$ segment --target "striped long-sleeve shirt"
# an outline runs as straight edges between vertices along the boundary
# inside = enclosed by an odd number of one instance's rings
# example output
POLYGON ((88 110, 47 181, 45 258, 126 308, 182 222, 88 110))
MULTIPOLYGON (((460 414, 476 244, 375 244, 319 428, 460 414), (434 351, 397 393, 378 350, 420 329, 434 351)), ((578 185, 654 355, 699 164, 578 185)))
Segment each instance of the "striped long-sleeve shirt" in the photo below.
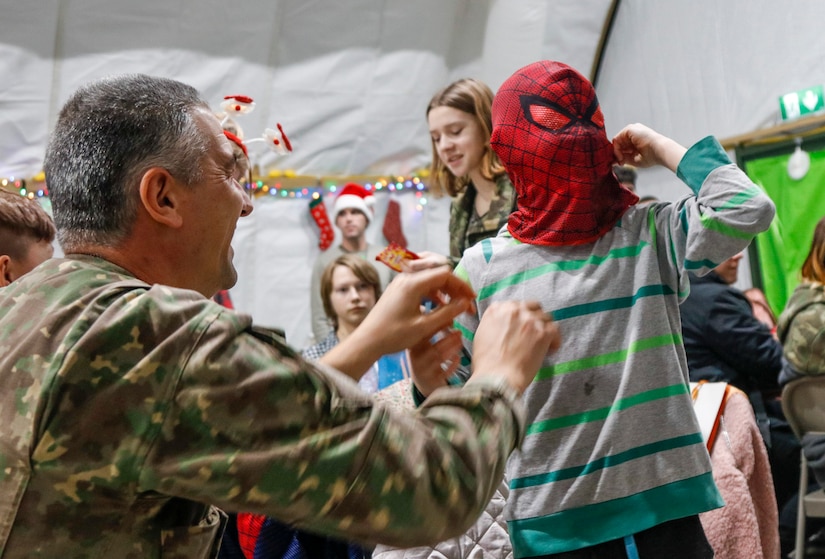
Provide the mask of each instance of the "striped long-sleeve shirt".
POLYGON ((630 208, 612 230, 590 245, 556 247, 522 244, 503 229, 496 238, 483 241, 466 252, 455 273, 467 280, 477 292, 478 315, 463 314, 458 323, 469 351, 481 315, 494 300, 538 300, 554 317, 562 332, 562 349, 547 358, 524 397, 528 410, 528 431, 522 447, 507 464, 511 490, 506 513, 516 557, 528 557, 574 550, 630 535, 664 522, 713 509, 723 504, 710 473, 710 463, 695 420, 687 388, 688 370, 682 344, 678 304, 689 292, 688 270, 702 274, 746 247, 755 235, 767 228, 775 212, 772 202, 730 161, 715 139, 708 137, 693 146, 682 159, 677 174, 694 192, 677 202, 630 208))

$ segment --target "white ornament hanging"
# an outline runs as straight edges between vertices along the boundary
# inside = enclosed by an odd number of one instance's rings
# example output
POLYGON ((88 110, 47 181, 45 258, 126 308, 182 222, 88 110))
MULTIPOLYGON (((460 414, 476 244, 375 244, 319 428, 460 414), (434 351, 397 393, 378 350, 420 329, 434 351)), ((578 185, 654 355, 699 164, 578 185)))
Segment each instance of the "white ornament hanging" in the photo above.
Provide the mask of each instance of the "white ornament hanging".
POLYGON ((796 138, 796 148, 788 160, 787 171, 790 178, 794 180, 800 180, 805 177, 809 170, 810 166, 810 155, 801 148, 802 140, 801 138, 796 138))

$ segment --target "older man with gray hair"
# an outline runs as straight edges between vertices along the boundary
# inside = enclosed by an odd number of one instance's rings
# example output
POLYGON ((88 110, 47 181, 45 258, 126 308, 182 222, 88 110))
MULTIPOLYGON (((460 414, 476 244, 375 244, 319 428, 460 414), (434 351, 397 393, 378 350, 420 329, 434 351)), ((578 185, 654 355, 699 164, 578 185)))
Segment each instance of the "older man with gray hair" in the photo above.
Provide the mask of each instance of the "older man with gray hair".
POLYGON ((471 289, 444 269, 399 276, 355 334, 315 364, 304 361, 275 333, 254 327, 249 317, 218 306, 207 297, 236 283, 231 242, 238 218, 253 211, 250 199, 234 177, 235 157, 218 121, 195 89, 173 80, 135 75, 100 80, 77 90, 63 107, 46 153, 45 166, 59 238, 66 258, 52 259, 0 292, 0 342, 3 346, 0 385, 0 464, 0 554, 4 557, 214 557, 225 511, 253 511, 319 532, 369 543, 418 544, 460 534, 478 516, 502 475, 504 463, 524 431, 519 395, 532 380, 544 355, 558 343, 557 329, 536 304, 504 303, 479 332, 475 374, 463 389, 445 388, 416 413, 400 414, 372 401, 353 383, 381 354, 407 348, 430 354, 433 368, 454 348, 425 343, 471 305, 471 289), (426 296, 442 302, 434 313, 422 314, 418 304, 426 296))

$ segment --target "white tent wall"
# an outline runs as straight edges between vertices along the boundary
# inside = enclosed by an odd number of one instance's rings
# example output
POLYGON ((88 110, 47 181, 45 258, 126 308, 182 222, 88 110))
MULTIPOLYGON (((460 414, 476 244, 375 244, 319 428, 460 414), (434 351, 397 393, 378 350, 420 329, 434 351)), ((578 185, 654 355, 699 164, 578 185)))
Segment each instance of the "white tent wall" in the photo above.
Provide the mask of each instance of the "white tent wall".
MULTIPOLYGON (((723 139, 775 124, 780 119, 778 98, 783 94, 825 82, 825 37, 819 23, 825 19, 825 4, 816 0, 792 0, 786 3, 767 0, 696 0, 689 2, 656 2, 648 0, 621 0, 596 83, 609 135, 613 135, 628 123, 642 122, 688 146, 710 133, 723 139)), ((639 179, 639 193, 655 195, 666 200, 673 200, 687 193, 687 189, 668 170, 641 171, 639 179)))
MULTIPOLYGON (((256 100, 254 113, 237 117, 247 139, 261 136, 264 129, 282 123, 294 145, 294 153, 284 157, 251 144, 252 159, 264 175, 273 168, 303 175, 408 174, 426 167, 431 157, 424 112, 432 92, 458 77, 476 76, 495 88, 516 69, 543 56, 564 59, 587 74, 595 52, 609 0, 417 0, 292 0, 228 2, 213 0, 141 0, 37 0, 25 3, 0 0, 0 155, 0 177, 32 177, 41 171, 46 142, 61 105, 80 84, 111 74, 138 72, 175 78, 197 87, 216 110, 224 95, 245 94, 256 100)), ((230 293, 238 310, 251 313, 259 324, 284 328, 290 341, 300 347, 309 341, 308 290, 310 267, 318 253, 317 230, 309 215, 307 199, 256 198, 254 213, 240 221, 234 244, 240 281, 230 293)), ((377 193, 378 208, 367 235, 372 242, 384 243, 381 228, 390 196, 401 204, 402 227, 412 250, 447 252, 448 200, 425 196, 426 206, 414 192, 383 192, 377 193)), ((331 211, 333 194, 324 198, 331 211)))
MULTIPOLYGON (((778 98, 785 93, 825 83, 825 36, 818 27, 825 16, 825 3, 814 0, 792 0, 788 3, 765 0, 697 0, 689 2, 655 2, 648 0, 621 0, 596 82, 598 94, 605 117, 608 134, 612 136, 628 123, 642 122, 688 146, 710 133, 721 139, 777 124, 780 120, 778 98)), ((640 171, 637 188, 641 195, 653 195, 663 200, 674 200, 688 193, 688 189, 669 171, 658 168, 640 171)), ((747 254, 740 264, 737 287, 751 287, 750 264, 747 254)))
POLYGON ((225 94, 246 94, 257 100, 254 114, 239 120, 248 138, 256 137, 279 121, 295 139, 295 153, 281 159, 273 153, 259 153, 256 162, 264 169, 275 167, 317 174, 406 173, 430 162, 424 110, 434 90, 459 77, 472 76, 486 80, 494 89, 517 68, 544 56, 561 58, 588 74, 609 0, 419 0, 413 3, 399 0, 260 0, 230 3, 213 0, 182 0, 172 3, 159 0, 37 0, 25 3, 0 0, 0 72, 4 79, 0 94, 0 176, 32 176, 40 171, 47 135, 62 104, 80 84, 109 74, 140 72, 175 78, 195 86, 216 109, 225 94))
MULTIPOLYGON (((176 78, 195 86, 216 109, 225 94, 245 94, 256 99, 255 112, 237 118, 249 140, 280 121, 293 141, 295 152, 285 157, 253 144, 252 159, 265 177, 270 170, 287 170, 303 175, 342 177, 359 174, 407 175, 428 166, 431 157, 424 111, 432 92, 458 77, 476 76, 496 88, 518 67, 540 58, 562 59, 589 76, 611 0, 250 0, 230 3, 213 0, 33 0, 29 2, 0 2, 0 177, 31 177, 40 172, 47 138, 60 106, 78 86, 97 77, 124 72, 140 72, 176 78)), ((825 15, 825 4, 812 0, 742 0, 675 2, 620 0, 596 84, 611 136, 628 122, 643 122, 687 145, 710 133, 723 138, 775 123, 778 113, 777 97, 786 92, 825 82, 825 41, 818 25, 825 15)), ((258 323, 284 328, 294 345, 308 341, 308 267, 318 253, 317 232, 307 210, 307 199, 256 198, 253 216, 240 220, 234 246, 241 280, 231 293, 238 309, 252 313, 258 323)), ((402 205, 402 226, 413 250, 447 251, 447 200, 425 195, 427 206, 412 192, 379 192, 379 209, 367 236, 382 243, 383 210, 391 196, 402 205)), ((642 171, 640 192, 674 200, 686 189, 667 172, 642 171)))

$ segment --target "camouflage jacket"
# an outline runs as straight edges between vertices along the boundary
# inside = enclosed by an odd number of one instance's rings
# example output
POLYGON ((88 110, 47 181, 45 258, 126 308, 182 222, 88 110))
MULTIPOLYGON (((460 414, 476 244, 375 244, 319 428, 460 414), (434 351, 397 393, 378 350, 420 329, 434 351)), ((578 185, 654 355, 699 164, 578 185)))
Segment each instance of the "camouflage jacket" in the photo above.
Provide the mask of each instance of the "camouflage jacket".
POLYGON ((442 540, 464 531, 479 515, 503 474, 505 460, 523 433, 523 412, 514 393, 500 383, 441 390, 416 412, 401 412, 375 402, 344 375, 303 360, 275 334, 254 329, 248 316, 230 311, 194 292, 144 283, 101 258, 52 259, 0 292, 0 341, 2 345, 0 464, 0 555, 5 559, 22 557, 125 558, 190 558, 214 556, 221 531, 221 513, 212 506, 267 514, 299 527, 363 542, 409 546, 442 540))
POLYGON ((506 224, 509 217, 516 205, 516 194, 513 186, 506 174, 502 174, 496 179, 497 195, 492 201, 488 211, 483 217, 477 214, 474 207, 476 190, 472 183, 468 184, 464 191, 455 198, 451 204, 449 228, 450 238, 450 256, 454 266, 459 261, 466 249, 484 239, 496 236, 501 227, 506 224))
POLYGON ((778 321, 777 334, 783 345, 785 358, 797 374, 814 375, 825 374, 825 286, 819 283, 803 282, 797 286, 778 321))

